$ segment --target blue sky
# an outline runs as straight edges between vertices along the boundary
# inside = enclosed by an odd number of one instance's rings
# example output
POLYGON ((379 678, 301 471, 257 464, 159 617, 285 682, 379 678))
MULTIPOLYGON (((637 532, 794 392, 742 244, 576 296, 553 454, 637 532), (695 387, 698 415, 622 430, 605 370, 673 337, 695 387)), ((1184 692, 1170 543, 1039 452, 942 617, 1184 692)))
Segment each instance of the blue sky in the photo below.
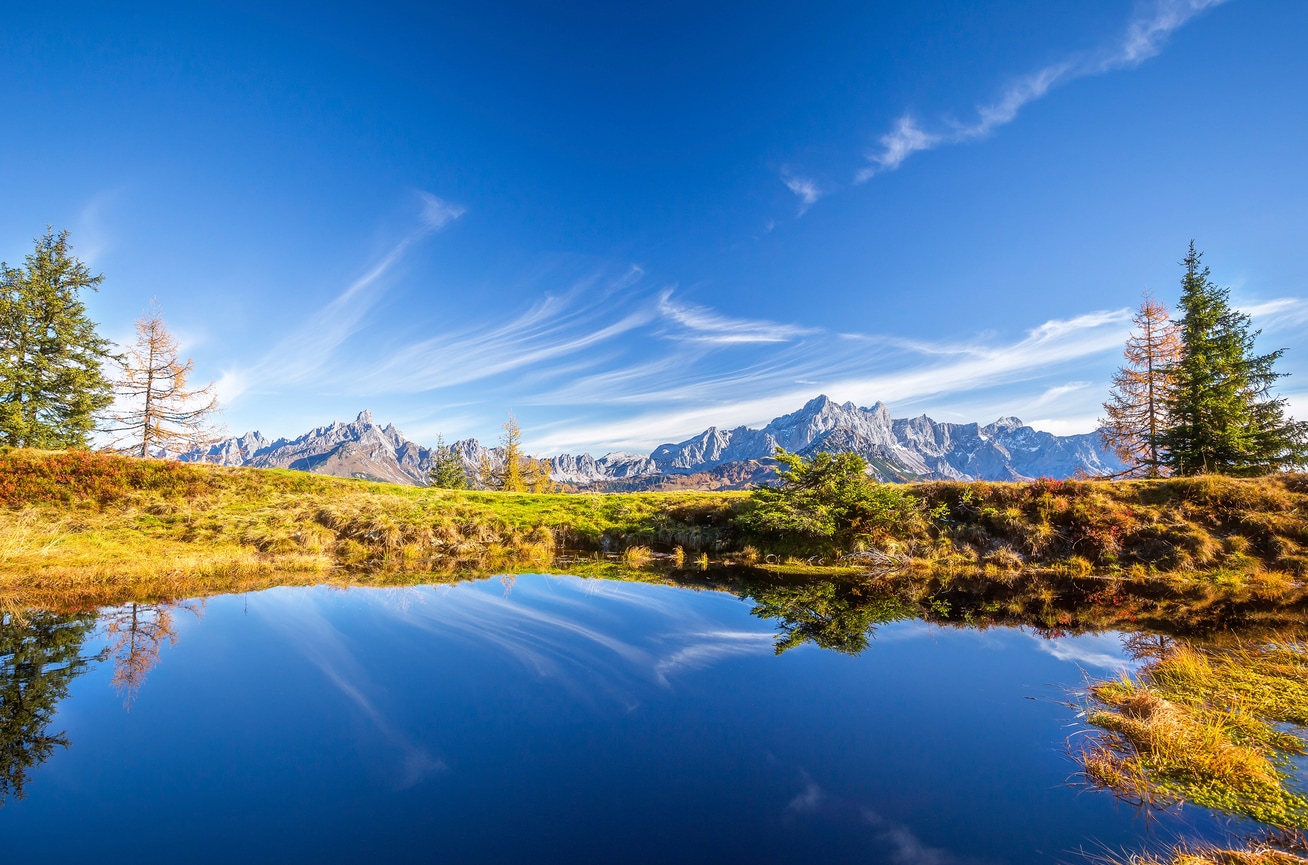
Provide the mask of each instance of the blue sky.
POLYGON ((228 429, 288 436, 368 408, 418 441, 496 436, 509 410, 522 422, 528 448, 540 452, 650 448, 714 425, 760 424, 821 392, 865 406, 883 399, 896 415, 985 422, 1009 413, 1059 434, 1092 430, 1142 289, 1174 302, 1185 245, 1194 238, 1216 277, 1264 331, 1263 348, 1286 347, 1284 392, 1308 416, 1308 257, 1308 52, 1308 7, 1296 0, 1043 2, 538 4, 139 4, 7 3, 0 35, 0 85, 7 121, 0 145, 0 258, 18 262, 47 223, 70 231, 77 253, 107 277, 89 306, 106 335, 121 340, 153 296, 204 380, 218 380, 228 429))

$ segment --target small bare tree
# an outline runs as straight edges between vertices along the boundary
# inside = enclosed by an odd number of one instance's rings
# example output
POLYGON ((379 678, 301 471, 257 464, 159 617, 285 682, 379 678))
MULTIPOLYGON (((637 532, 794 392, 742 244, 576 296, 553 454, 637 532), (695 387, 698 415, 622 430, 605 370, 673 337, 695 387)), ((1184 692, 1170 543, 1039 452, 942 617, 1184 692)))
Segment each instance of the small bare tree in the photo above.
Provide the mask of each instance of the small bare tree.
POLYGON ((136 323, 137 339, 126 350, 121 361, 122 375, 117 384, 117 400, 109 417, 110 425, 107 430, 113 438, 110 448, 121 453, 144 457, 157 450, 178 451, 211 442, 217 437, 213 422, 218 406, 213 383, 191 391, 186 387, 194 365, 192 359, 180 360, 177 341, 168 331, 157 303, 152 301, 149 309, 136 323))

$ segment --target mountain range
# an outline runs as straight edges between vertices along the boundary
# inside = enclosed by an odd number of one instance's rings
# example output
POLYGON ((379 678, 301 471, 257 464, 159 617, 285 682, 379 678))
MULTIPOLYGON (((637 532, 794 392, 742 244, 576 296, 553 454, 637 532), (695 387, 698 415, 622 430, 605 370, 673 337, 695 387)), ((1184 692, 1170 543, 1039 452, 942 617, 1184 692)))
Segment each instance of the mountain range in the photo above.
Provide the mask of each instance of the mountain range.
MULTIPOLYGON (((1082 472, 1094 475, 1116 472, 1122 466, 1096 433, 1062 436, 1036 430, 1009 416, 987 425, 939 423, 926 416, 895 420, 882 402, 866 408, 818 396, 797 411, 774 419, 762 428, 709 429, 682 442, 661 445, 647 455, 620 451, 600 456, 563 454, 552 459, 552 479, 568 488, 611 490, 696 488, 739 489, 775 477, 773 456, 778 447, 807 456, 821 451, 858 453, 869 461, 871 473, 883 481, 944 480, 1020 480, 1041 477, 1066 478, 1082 472)), ((407 484, 425 484, 435 452, 405 438, 391 423, 381 428, 366 410, 350 423, 334 422, 293 439, 269 440, 256 431, 169 456, 187 461, 236 466, 276 467, 407 484)), ((502 451, 467 438, 451 445, 471 473, 487 458, 495 465, 502 463, 502 451)))

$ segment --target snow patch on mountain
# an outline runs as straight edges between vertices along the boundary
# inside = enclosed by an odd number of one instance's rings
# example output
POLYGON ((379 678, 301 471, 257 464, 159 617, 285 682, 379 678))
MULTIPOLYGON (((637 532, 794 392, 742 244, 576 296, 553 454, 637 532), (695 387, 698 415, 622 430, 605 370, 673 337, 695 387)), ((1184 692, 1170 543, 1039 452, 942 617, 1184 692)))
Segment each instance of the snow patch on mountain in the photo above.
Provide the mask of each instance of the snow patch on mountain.
MULTIPOLYGON (((1063 436, 1035 430, 1013 417, 1003 417, 988 425, 939 423, 926 416, 895 420, 882 402, 864 409, 851 402, 840 404, 822 394, 797 411, 774 419, 761 429, 712 427, 682 442, 661 445, 648 455, 619 451, 601 456, 563 454, 551 460, 554 481, 579 487, 629 484, 640 479, 705 473, 730 464, 772 460, 778 446, 794 453, 855 452, 869 461, 871 474, 885 481, 940 479, 965 480, 1022 480, 1042 477, 1067 478, 1082 472, 1093 475, 1116 472, 1122 466, 1097 433, 1063 436)), ((407 440, 392 424, 380 428, 365 410, 351 423, 333 422, 296 438, 269 441, 256 431, 171 456, 184 460, 224 465, 291 468, 338 476, 425 485, 435 451, 407 440)), ((484 447, 473 438, 450 444, 472 476, 486 458, 495 468, 502 464, 501 449, 484 447)), ((736 472, 739 477, 756 477, 756 473, 736 472)))

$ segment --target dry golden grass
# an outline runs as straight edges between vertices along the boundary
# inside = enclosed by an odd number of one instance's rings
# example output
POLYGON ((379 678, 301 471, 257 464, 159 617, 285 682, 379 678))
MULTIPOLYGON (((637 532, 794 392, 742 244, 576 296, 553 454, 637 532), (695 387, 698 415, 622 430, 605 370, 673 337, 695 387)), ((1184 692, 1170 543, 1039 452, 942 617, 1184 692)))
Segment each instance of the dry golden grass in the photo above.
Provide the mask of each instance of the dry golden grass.
POLYGON ((1297 855, 1270 847, 1256 847, 1244 850, 1222 849, 1213 847, 1192 849, 1186 848, 1178 848, 1164 858, 1152 855, 1133 856, 1124 861, 1129 865, 1308 865, 1308 860, 1297 855))
POLYGON ((0 450, 0 595, 48 596, 59 591, 101 596, 112 586, 157 594, 172 586, 180 597, 255 580, 331 580, 340 569, 356 574, 400 572, 443 573, 548 567, 558 546, 648 548, 651 543, 716 544, 740 495, 694 493, 658 493, 581 496, 486 493, 427 489, 324 477, 299 472, 194 466, 85 453, 0 450))
MULTIPOLYGON (((188 575, 197 589, 235 579, 270 579, 272 574, 330 576, 337 571, 454 573, 495 568, 546 567, 558 550, 680 550, 692 561, 706 567, 708 551, 746 564, 778 561, 739 532, 734 519, 749 498, 744 493, 516 494, 438 490, 340 479, 299 472, 189 465, 76 452, 0 451, 0 594, 82 584, 101 592, 106 585, 185 584, 188 575)), ((1254 614, 1304 603, 1308 534, 1302 518, 1308 498, 1308 481, 1296 476, 1252 480, 1213 478, 1129 482, 933 483, 912 486, 923 508, 881 544, 909 557, 901 576, 943 581, 966 578, 1007 585, 1043 571, 1062 587, 1083 579, 1127 580, 1182 595, 1190 612, 1208 602, 1216 618, 1234 603, 1254 614)), ((801 554, 788 568, 796 574, 839 578, 850 568, 818 567, 801 554)), ((1145 613, 1162 616, 1164 603, 1157 597, 1145 613)), ((1048 588, 1050 608, 1062 588, 1048 588)))
POLYGON ((1086 778, 1133 801, 1160 803, 1186 801, 1279 827, 1308 828, 1308 798, 1294 787, 1288 757, 1305 754, 1308 746, 1302 736, 1286 728, 1308 726, 1308 648, 1297 642, 1270 643, 1265 645, 1202 649, 1181 645, 1143 667, 1134 681, 1128 677, 1096 683, 1090 689, 1092 704, 1088 722, 1104 732, 1081 751, 1086 778))

